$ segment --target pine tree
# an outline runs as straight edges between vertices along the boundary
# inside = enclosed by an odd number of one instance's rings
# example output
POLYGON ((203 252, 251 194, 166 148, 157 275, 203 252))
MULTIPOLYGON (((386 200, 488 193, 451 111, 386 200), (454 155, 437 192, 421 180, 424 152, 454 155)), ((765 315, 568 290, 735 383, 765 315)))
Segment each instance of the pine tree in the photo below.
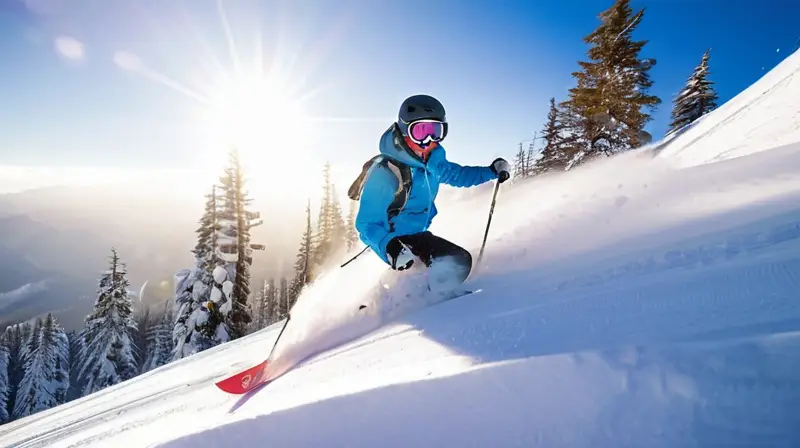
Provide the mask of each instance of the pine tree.
POLYGON ((513 164, 513 174, 512 178, 516 181, 520 180, 526 177, 528 160, 527 155, 523 148, 523 144, 521 141, 519 144, 519 149, 514 159, 513 164))
POLYGON ((68 337, 65 331, 51 314, 47 315, 44 328, 46 338, 50 338, 54 342, 55 354, 54 377, 51 386, 50 392, 55 399, 57 404, 61 404, 68 401, 68 393, 70 386, 70 346, 68 337))
POLYGON ((86 351, 85 341, 81 333, 71 330, 67 335, 69 346, 69 370, 70 384, 67 393, 67 401, 82 397, 82 392, 85 384, 83 380, 79 375, 80 368, 83 363, 83 355, 86 351))
POLYGON ((67 392, 69 385, 69 374, 68 370, 69 356, 68 341, 65 333, 52 315, 48 314, 44 321, 39 320, 36 325, 29 341, 27 341, 28 348, 24 362, 24 375, 17 391, 17 395, 13 414, 14 418, 21 418, 66 402, 67 392))
POLYGON ((259 311, 259 323, 258 330, 263 329, 271 323, 271 308, 272 304, 270 298, 272 292, 270 289, 270 282, 266 279, 262 281, 262 286, 259 295, 260 308, 259 311))
POLYGON ((555 98, 551 98, 549 111, 547 117, 547 121, 542 132, 545 143, 542 152, 542 156, 537 165, 534 174, 538 175, 553 171, 563 171, 566 167, 569 160, 564 136, 565 126, 559 119, 563 116, 559 111, 556 105, 555 98))
POLYGON ((271 278, 268 283, 267 287, 266 304, 266 313, 267 317, 266 324, 269 325, 278 321, 279 319, 279 298, 275 283, 275 279, 271 278))
POLYGON ((25 347, 27 338, 25 335, 30 335, 31 331, 31 325, 27 322, 23 322, 6 328, 3 336, 4 344, 7 347, 9 355, 8 366, 8 378, 9 386, 7 407, 6 405, 7 414, 11 416, 14 408, 17 390, 24 374, 24 363, 23 354, 26 349, 25 347))
POLYGON ((289 293, 288 282, 286 278, 281 278, 280 283, 279 300, 278 298, 279 306, 279 320, 286 318, 291 307, 291 301, 289 293))
POLYGON ((175 274, 175 303, 173 312, 175 319, 173 330, 173 359, 179 359, 217 345, 217 327, 223 320, 219 313, 213 313, 207 305, 214 282, 213 270, 224 263, 219 257, 217 249, 218 245, 218 233, 220 229, 218 212, 219 204, 216 184, 206 198, 204 213, 199 221, 200 225, 196 230, 197 242, 192 252, 195 258, 195 266, 190 269, 184 269, 175 274))
POLYGON ((657 62, 653 59, 639 59, 639 53, 647 41, 632 41, 632 33, 644 16, 644 9, 634 14, 629 4, 631 0, 617 0, 610 8, 599 14, 601 24, 583 40, 592 46, 587 53, 590 61, 579 61, 582 71, 572 73, 578 85, 570 90, 569 98, 564 104, 569 110, 571 121, 568 125, 575 134, 580 151, 574 155, 567 168, 600 155, 609 155, 637 147, 641 144, 645 124, 651 120, 651 116, 642 111, 642 107, 653 108, 662 101, 657 97, 646 93, 652 84, 648 72, 657 62))
POLYGON ((136 365, 140 366, 144 365, 148 350, 148 335, 152 324, 150 316, 150 310, 148 306, 142 303, 143 309, 138 313, 136 313, 137 327, 137 332, 135 333, 134 344, 136 365))
POLYGON ((47 377, 51 373, 47 368, 47 357, 49 349, 39 351, 41 339, 41 320, 37 319, 33 325, 30 333, 24 336, 20 352, 22 364, 22 376, 17 388, 13 411, 11 417, 17 419, 48 408, 53 404, 44 396, 45 386, 51 379, 47 377))
POLYGON ((220 233, 219 242, 220 258, 226 261, 225 269, 228 277, 233 283, 233 290, 219 309, 225 317, 225 321, 230 339, 236 339, 245 335, 249 324, 252 320, 247 301, 250 294, 250 267, 253 261, 252 250, 263 250, 263 245, 250 244, 250 229, 263 223, 261 221, 253 222, 260 217, 258 213, 247 210, 247 206, 251 203, 244 186, 244 176, 237 151, 229 152, 229 164, 220 180, 223 192, 220 210, 220 233))
POLYGON ((0 341, 0 424, 7 422, 9 419, 8 406, 11 386, 9 380, 10 351, 8 346, 10 341, 6 341, 5 332, 0 341))
POLYGON ((85 339, 86 350, 82 357, 84 361, 78 375, 86 381, 84 394, 91 393, 134 377, 138 373, 134 353, 134 339, 137 329, 137 324, 132 314, 132 303, 128 291, 129 283, 125 266, 120 260, 116 250, 112 249, 109 268, 102 277, 99 283, 98 294, 93 311, 87 316, 83 335, 85 339))
POLYGON ((150 326, 148 334, 148 353, 141 372, 147 372, 170 362, 172 358, 173 345, 172 332, 172 317, 168 301, 165 305, 162 316, 157 322, 150 326))
MULTIPOLYGON (((346 245, 347 251, 352 251, 355 247, 359 240, 359 237, 355 226, 355 222, 357 217, 358 207, 358 202, 350 200, 349 203, 349 209, 346 226, 346 245)), ((306 230, 310 230, 310 227, 306 230)))
POLYGON ((312 278, 313 249, 310 201, 309 202, 306 209, 306 216, 307 214, 306 226, 296 258, 295 267, 295 275, 292 280, 290 289, 288 293, 289 301, 289 305, 286 306, 290 309, 296 301, 304 287, 311 282, 312 278))
POLYGON ((708 65, 710 49, 704 53, 701 61, 687 81, 685 86, 674 100, 674 104, 671 116, 672 120, 669 126, 668 136, 673 133, 717 108, 717 95, 713 87, 713 82, 708 79, 709 69, 708 65))
POLYGON ((325 262, 331 251, 333 242, 332 234, 333 232, 333 226, 330 214, 331 208, 332 189, 330 175, 330 163, 326 162, 323 169, 323 187, 318 216, 314 251, 315 261, 315 265, 321 265, 325 262))

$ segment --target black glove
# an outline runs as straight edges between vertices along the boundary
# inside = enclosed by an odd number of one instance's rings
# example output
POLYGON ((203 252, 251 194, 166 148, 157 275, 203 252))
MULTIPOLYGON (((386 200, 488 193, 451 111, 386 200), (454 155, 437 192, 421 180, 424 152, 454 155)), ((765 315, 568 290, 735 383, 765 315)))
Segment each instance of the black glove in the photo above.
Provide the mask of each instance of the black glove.
POLYGON ((501 184, 510 178, 510 170, 511 168, 509 164, 505 159, 501 158, 496 158, 490 166, 491 170, 498 176, 498 180, 501 184))
POLYGON ((393 269, 400 271, 408 269, 413 265, 415 256, 408 247, 403 244, 397 237, 393 237, 386 245, 386 253, 393 269))

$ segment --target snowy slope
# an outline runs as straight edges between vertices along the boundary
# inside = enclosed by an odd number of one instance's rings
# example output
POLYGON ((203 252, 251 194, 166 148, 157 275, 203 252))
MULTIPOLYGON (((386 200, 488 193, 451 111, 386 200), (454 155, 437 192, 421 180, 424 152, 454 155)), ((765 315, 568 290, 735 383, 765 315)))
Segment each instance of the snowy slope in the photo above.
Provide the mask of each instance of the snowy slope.
POLYGON ((697 121, 678 136, 662 151, 662 155, 670 157, 682 165, 690 165, 732 158, 774 148, 799 141, 800 137, 800 109, 798 103, 800 96, 800 52, 795 52, 750 87, 720 107, 716 112, 697 121))
MULTIPOLYGON (((371 315, 356 317, 355 310, 383 268, 367 254, 344 269, 333 270, 301 300, 279 346, 284 359, 297 360, 325 349, 245 401, 219 393, 211 382, 263 359, 278 334, 278 326, 151 372, 91 396, 0 427, 0 447, 127 446, 187 447, 208 446, 405 446, 590 446, 799 446, 797 405, 800 401, 800 173, 800 136, 788 132, 741 144, 738 133, 755 117, 776 129, 789 129, 796 118, 781 106, 797 86, 772 72, 753 87, 769 96, 745 92, 733 101, 753 100, 738 107, 724 106, 703 121, 720 124, 678 151, 666 146, 659 157, 640 152, 605 160, 556 177, 536 179, 500 192, 483 268, 467 282, 479 293, 416 311, 383 325, 371 315), (705 143, 715 141, 716 155, 705 143)), ((490 200, 488 191, 441 207, 434 230, 477 252, 490 200)), ((788 70, 785 62, 774 71, 788 70)))

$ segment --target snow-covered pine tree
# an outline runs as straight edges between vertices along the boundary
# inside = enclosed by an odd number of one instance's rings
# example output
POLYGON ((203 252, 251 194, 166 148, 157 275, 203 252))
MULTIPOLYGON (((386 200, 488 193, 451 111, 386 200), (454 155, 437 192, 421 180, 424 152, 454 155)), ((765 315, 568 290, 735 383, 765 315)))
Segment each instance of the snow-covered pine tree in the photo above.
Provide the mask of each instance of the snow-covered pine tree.
POLYGON ((18 389, 14 407, 13 418, 21 418, 66 402, 69 379, 68 365, 69 361, 69 350, 66 335, 52 314, 48 314, 44 321, 38 320, 28 343, 24 366, 25 371, 18 389))
POLYGON ((161 317, 150 326, 148 334, 148 352, 142 369, 142 373, 146 372, 166 364, 172 360, 173 352, 172 324, 173 320, 168 302, 166 302, 161 317))
POLYGON ((84 381, 79 375, 79 371, 83 361, 83 356, 86 351, 85 342, 81 333, 71 329, 67 334, 69 346, 69 359, 70 363, 69 368, 70 384, 67 393, 67 402, 81 397, 84 385, 84 381))
POLYGON ((651 120, 651 116, 642 111, 643 106, 653 110, 661 101, 657 96, 646 94, 652 83, 648 72, 656 63, 655 59, 640 59, 639 54, 647 41, 632 41, 632 33, 644 17, 644 9, 634 14, 630 6, 630 0, 616 0, 612 6, 598 15, 601 24, 583 40, 591 46, 587 53, 590 61, 578 61, 583 70, 572 73, 578 84, 569 91, 569 99, 563 103, 569 110, 569 115, 574 118, 573 126, 580 149, 568 164, 568 168, 601 155, 608 155, 638 147, 642 142, 645 124, 651 120))
POLYGON ((85 380, 84 395, 92 393, 134 377, 138 371, 134 354, 134 339, 137 329, 137 324, 132 312, 132 301, 129 296, 127 274, 125 266, 121 261, 116 250, 112 248, 109 268, 100 279, 97 297, 92 311, 85 319, 86 324, 83 332, 86 348, 79 376, 85 380))
POLYGON ((16 324, 6 328, 3 337, 9 352, 8 371, 9 391, 8 402, 6 407, 8 415, 11 416, 13 412, 16 396, 16 392, 24 374, 24 359, 23 354, 26 350, 26 344, 31 331, 31 324, 27 322, 16 324))
POLYGON ((668 136, 717 108, 717 101, 718 97, 713 86, 713 82, 708 79, 709 71, 708 65, 710 49, 708 49, 702 57, 700 64, 696 67, 683 88, 675 99, 671 116, 672 120, 669 126, 668 136))
POLYGON ((48 397, 45 396, 46 384, 49 383, 52 372, 47 368, 48 364, 47 360, 48 350, 38 351, 41 339, 41 319, 37 319, 33 325, 30 333, 24 334, 24 338, 21 346, 20 353, 22 364, 22 374, 21 379, 17 387, 13 410, 11 415, 12 419, 18 419, 53 406, 48 397))
POLYGON ((214 346, 219 342, 216 341, 217 325, 223 321, 219 313, 212 315, 207 305, 213 283, 213 270, 224 263, 218 256, 217 243, 219 226, 217 185, 213 185, 210 194, 206 195, 206 200, 204 212, 199 221, 199 226, 196 230, 197 242, 192 252, 195 259, 195 267, 177 272, 174 277, 175 298, 173 313, 175 320, 173 328, 173 358, 177 360, 214 346))
POLYGON ((55 363, 53 367, 53 379, 48 390, 54 398, 57 404, 61 404, 68 401, 68 393, 70 386, 70 348, 68 336, 57 320, 52 314, 48 314, 44 322, 43 331, 43 338, 53 343, 55 358, 55 363))
POLYGON ((359 237, 355 225, 355 221, 357 217, 358 209, 358 201, 354 201, 350 200, 349 203, 349 208, 346 226, 346 247, 347 251, 352 251, 358 243, 359 237))
POLYGON ((149 307, 145 304, 140 302, 142 308, 134 311, 137 324, 137 329, 134 340, 134 352, 137 366, 143 366, 149 350, 148 343, 148 335, 153 322, 151 322, 150 311, 149 307))
POLYGON ((0 424, 7 422, 9 420, 8 405, 11 386, 9 380, 9 373, 10 351, 7 343, 5 333, 0 340, 0 424))
POLYGON ((52 314, 48 314, 44 321, 38 320, 31 336, 26 342, 27 348, 24 363, 24 374, 18 388, 13 411, 13 418, 21 418, 66 402, 70 382, 69 375, 69 346, 66 334, 52 314))
MULTIPOLYGON (((235 149, 229 153, 229 164, 220 180, 222 192, 219 212, 220 234, 218 238, 219 257, 226 262, 224 266, 228 279, 233 283, 232 292, 223 291, 226 297, 219 310, 225 318, 228 335, 231 340, 244 336, 252 319, 247 302, 250 292, 250 269, 253 259, 252 250, 264 250, 264 245, 250 243, 250 229, 263 223, 259 218, 259 213, 247 210, 247 206, 251 203, 246 191, 243 170, 239 160, 238 153, 235 149)), ((219 276, 215 272, 215 278, 219 276)))

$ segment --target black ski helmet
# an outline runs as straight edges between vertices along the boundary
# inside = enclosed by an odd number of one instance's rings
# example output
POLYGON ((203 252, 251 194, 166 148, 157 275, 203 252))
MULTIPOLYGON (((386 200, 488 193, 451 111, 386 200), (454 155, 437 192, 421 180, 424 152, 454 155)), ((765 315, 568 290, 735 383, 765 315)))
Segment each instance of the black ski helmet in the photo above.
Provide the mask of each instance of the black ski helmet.
POLYGON ((426 119, 434 119, 444 122, 444 137, 447 133, 447 125, 445 108, 440 101, 431 96, 423 94, 419 94, 406 98, 400 106, 397 123, 403 136, 408 136, 408 124, 415 120, 426 119))

